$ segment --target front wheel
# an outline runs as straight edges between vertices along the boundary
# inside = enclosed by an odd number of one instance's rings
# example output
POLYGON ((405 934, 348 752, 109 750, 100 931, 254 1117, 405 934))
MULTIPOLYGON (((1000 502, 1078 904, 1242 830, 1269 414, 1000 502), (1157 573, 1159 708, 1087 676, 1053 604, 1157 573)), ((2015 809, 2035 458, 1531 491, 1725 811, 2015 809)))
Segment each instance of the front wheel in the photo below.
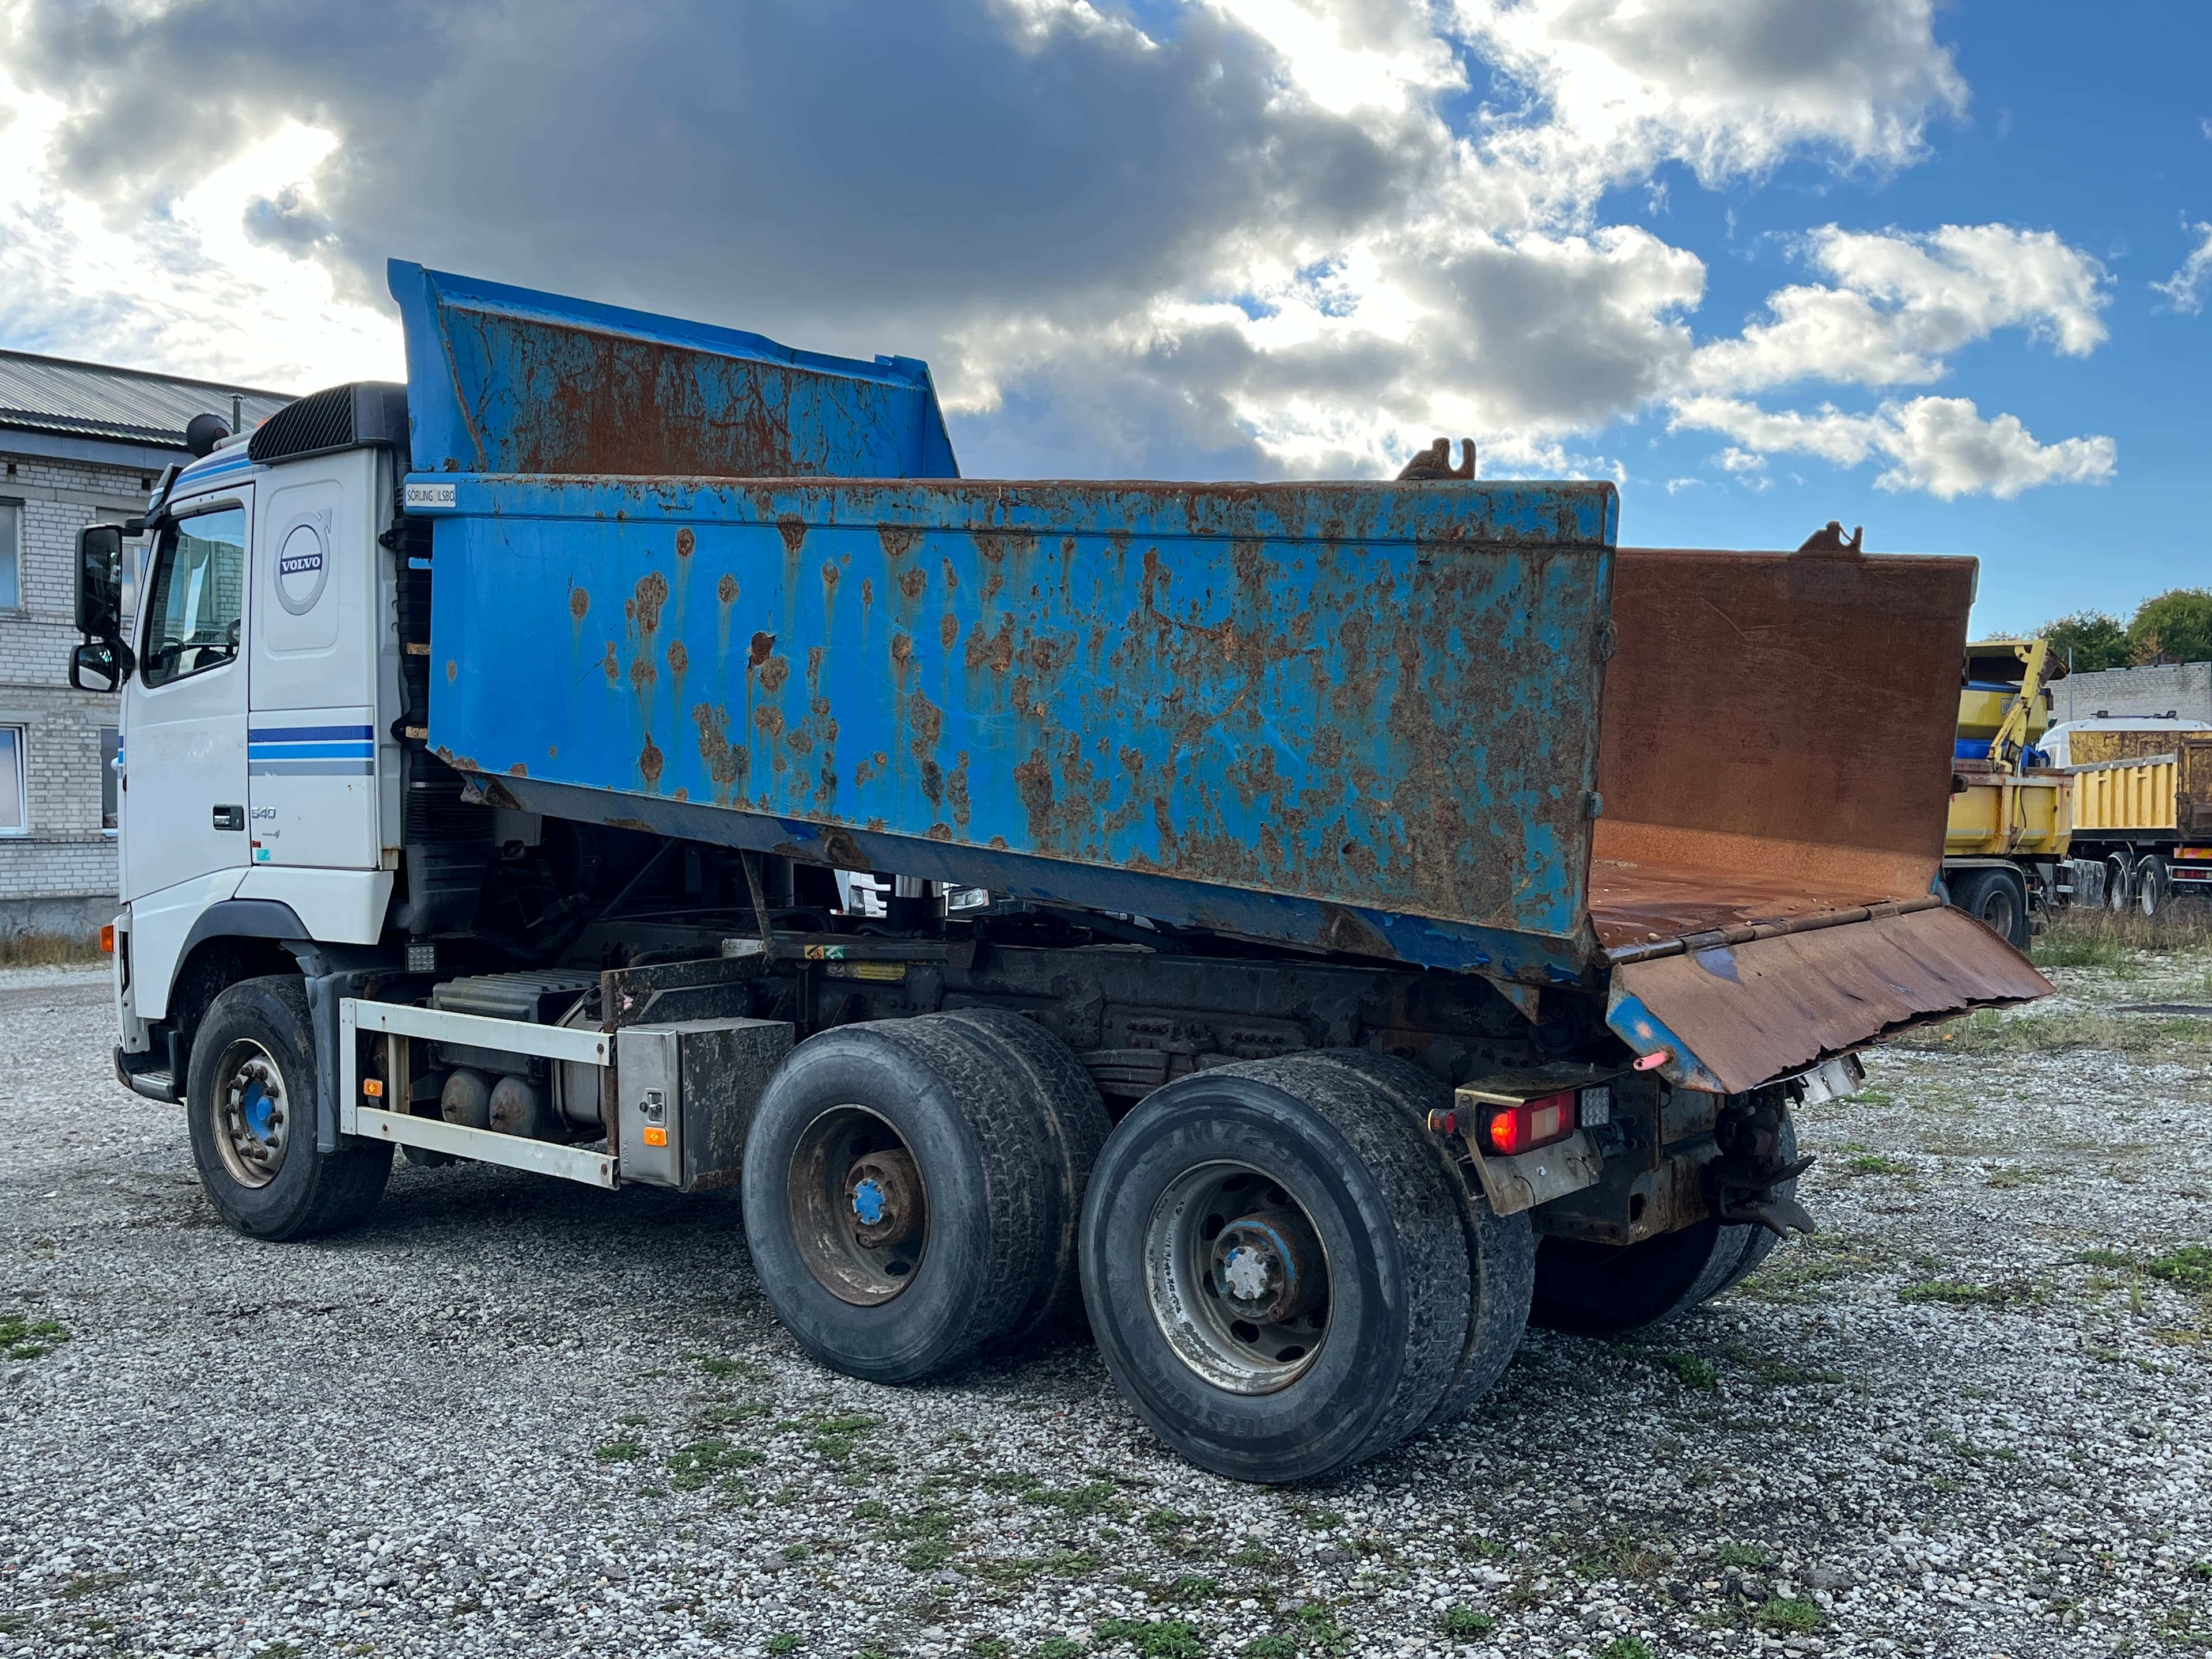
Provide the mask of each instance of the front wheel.
POLYGON ((1457 1382, 1468 1343, 1474 1277, 1455 1176, 1392 1082, 1328 1054, 1305 1054, 1227 1066, 1196 1073, 1152 1093, 1118 1125, 1097 1162, 1083 1213, 1080 1254, 1085 1298, 1102 1355, 1122 1395, 1170 1447, 1199 1466, 1233 1479, 1272 1484, 1316 1477, 1382 1452, 1432 1419, 1457 1382))
POLYGON ((302 981, 292 975, 244 980, 216 997, 193 1036, 187 1076, 186 1115, 193 1158, 210 1202, 229 1225, 252 1237, 278 1241, 342 1231, 363 1220, 380 1197, 390 1170, 392 1147, 363 1142, 328 1154, 318 1150, 316 1137, 318 1079, 311 1016, 302 981))

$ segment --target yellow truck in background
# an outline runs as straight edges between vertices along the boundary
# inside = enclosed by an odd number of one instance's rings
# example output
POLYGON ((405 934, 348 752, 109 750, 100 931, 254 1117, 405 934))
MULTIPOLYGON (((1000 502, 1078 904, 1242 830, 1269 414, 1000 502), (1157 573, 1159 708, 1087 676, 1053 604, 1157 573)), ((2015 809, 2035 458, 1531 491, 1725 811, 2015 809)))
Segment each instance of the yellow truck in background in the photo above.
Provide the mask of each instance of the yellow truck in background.
POLYGON ((1963 670, 1942 878, 1948 899, 2024 949, 2038 912, 2083 904, 2155 915, 2177 896, 2212 896, 2212 727, 2181 718, 2106 718, 2052 724, 2050 684, 2066 673, 2039 638, 1995 638, 1969 644, 1963 670))
POLYGON ((2029 942, 2032 912, 2093 900, 2080 890, 2086 873, 2073 867, 2069 851, 2073 826, 2071 778, 2051 765, 2039 744, 2051 726, 2050 681, 2064 674, 2042 639, 1997 638, 1969 644, 1963 669, 1942 878, 1948 900, 2023 949, 2029 942))
POLYGON ((2212 729, 2199 722, 2170 716, 2160 719, 2102 719, 2069 722, 2050 728, 2043 741, 2051 763, 2064 769, 2072 783, 2073 816, 2070 855, 2074 864, 2100 871, 2105 902, 2116 910, 2131 907, 2154 915, 2173 897, 2212 895, 2212 729))

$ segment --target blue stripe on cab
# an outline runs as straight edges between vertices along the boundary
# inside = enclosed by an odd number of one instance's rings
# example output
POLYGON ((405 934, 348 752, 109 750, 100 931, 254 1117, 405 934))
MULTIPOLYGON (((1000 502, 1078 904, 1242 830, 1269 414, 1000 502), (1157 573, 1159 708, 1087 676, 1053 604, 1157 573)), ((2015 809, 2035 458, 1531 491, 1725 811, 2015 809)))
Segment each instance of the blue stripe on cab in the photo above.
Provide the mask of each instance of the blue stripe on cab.
POLYGON ((367 760, 291 760, 269 761, 255 760, 249 763, 249 775, 261 776, 366 775, 374 771, 373 763, 367 760))
POLYGON ((374 731, 371 726, 327 726, 280 728, 249 728, 248 738, 251 743, 276 742, 289 743, 374 739, 374 731))
POLYGON ((249 744, 249 757, 257 759, 342 757, 368 759, 373 755, 373 745, 367 744, 249 744))

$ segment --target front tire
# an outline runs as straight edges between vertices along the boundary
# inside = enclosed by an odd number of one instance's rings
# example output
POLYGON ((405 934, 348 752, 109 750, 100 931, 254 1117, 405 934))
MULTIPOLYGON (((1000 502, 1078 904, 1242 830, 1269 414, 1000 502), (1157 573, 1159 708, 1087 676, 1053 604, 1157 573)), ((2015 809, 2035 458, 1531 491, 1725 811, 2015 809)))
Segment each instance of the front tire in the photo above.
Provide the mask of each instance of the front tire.
POLYGON ((1122 1395, 1170 1447, 1194 1463, 1229 1478, 1271 1484, 1317 1477, 1382 1452, 1431 1419, 1455 1383, 1469 1330, 1470 1265, 1453 1177, 1391 1087, 1332 1056, 1305 1054, 1226 1066, 1194 1074, 1152 1093, 1117 1126, 1095 1169, 1082 1219, 1081 1258, 1085 1297, 1101 1353, 1122 1395))
POLYGON ((359 1224, 376 1205, 389 1176, 392 1147, 363 1142, 325 1154, 315 1145, 319 1078, 310 1012, 302 982, 293 975, 276 975, 243 981, 222 991, 210 1004, 193 1037, 187 1076, 186 1118, 194 1161, 210 1203, 230 1226, 251 1237, 281 1241, 343 1231, 359 1224))

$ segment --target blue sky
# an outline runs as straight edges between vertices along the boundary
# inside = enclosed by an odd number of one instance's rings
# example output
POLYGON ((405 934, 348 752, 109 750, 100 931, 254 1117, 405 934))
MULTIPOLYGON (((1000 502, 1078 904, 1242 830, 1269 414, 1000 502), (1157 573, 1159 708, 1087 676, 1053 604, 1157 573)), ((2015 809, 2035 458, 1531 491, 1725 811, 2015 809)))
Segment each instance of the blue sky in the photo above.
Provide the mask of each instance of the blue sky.
POLYGON ((2212 9, 2185 4, 2129 7, 2126 27, 2084 27, 2081 9, 2040 0, 1960 4, 1937 14, 1937 37, 1952 44, 1972 99, 1966 116, 1931 125, 1926 161, 1887 174, 1850 177, 1806 160, 1790 163, 1765 182, 1705 191, 1670 170, 1667 234, 1706 255, 1711 282, 1704 313, 1711 323, 1754 312, 1791 270, 1788 238, 1828 217, 1854 229, 1995 222, 2050 229, 2097 258, 2109 271, 2108 340, 2083 358, 2066 358, 2011 331, 1957 352, 1950 380, 1984 405, 2014 412, 2040 438, 2105 433, 2117 441, 2116 474, 2101 487, 2042 487, 2006 501, 1969 495, 1948 501, 1872 488, 1875 468, 1782 467, 1761 495, 1726 483, 1668 494, 1649 489, 1651 475, 1714 477, 1701 463, 1715 447, 1702 434, 1663 435, 1648 449, 1625 433, 1613 439, 1639 485, 1624 490, 1624 537, 1662 544, 1779 544, 1797 527, 1832 518, 1868 526, 1868 545, 1885 550, 1970 553, 1984 561, 1977 626, 2023 629, 2078 608, 2098 607, 2125 617, 2142 598, 2175 586, 2212 586, 2212 521, 2203 498, 2212 422, 2212 316, 2183 314, 2150 284, 2169 279, 2200 240, 2186 226, 2212 217, 2212 95, 2201 70, 2212 46, 2212 9))
POLYGON ((2044 0, 678 0, 625 10, 576 0, 0 0, 0 343, 294 390, 403 372, 386 257, 738 325, 815 349, 929 358, 970 475, 1189 477, 1384 477, 1436 434, 1478 439, 1484 477, 1612 476, 1622 483, 1624 538, 1650 544, 1790 547, 1829 518, 1865 526, 1870 550, 1972 553, 1984 560, 1979 627, 2017 629, 2087 605, 2125 615, 2148 593, 2212 580, 2197 490, 2212 264, 2212 101, 2197 85, 2212 30, 2202 7, 2142 3, 2107 25, 2044 0))

